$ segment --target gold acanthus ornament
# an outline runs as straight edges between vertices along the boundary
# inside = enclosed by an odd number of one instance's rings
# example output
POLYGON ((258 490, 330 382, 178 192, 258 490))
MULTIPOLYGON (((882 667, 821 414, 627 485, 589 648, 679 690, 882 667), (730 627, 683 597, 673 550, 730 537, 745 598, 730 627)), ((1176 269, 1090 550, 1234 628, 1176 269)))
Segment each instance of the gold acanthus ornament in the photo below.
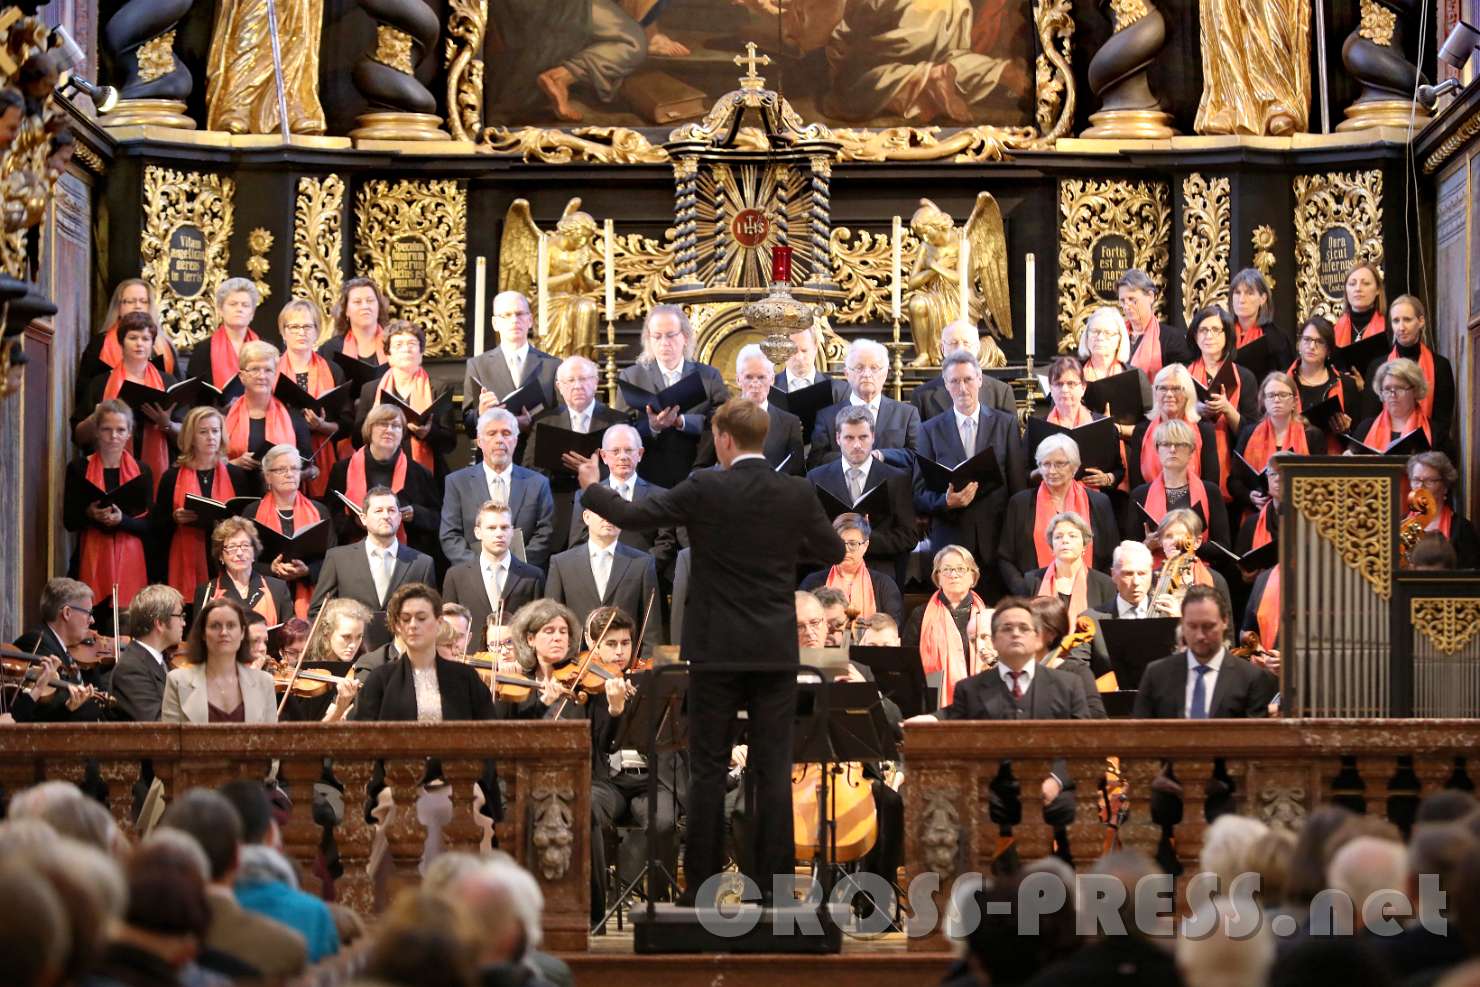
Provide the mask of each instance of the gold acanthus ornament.
POLYGON ((1184 237, 1182 287, 1184 325, 1190 326, 1195 312, 1208 304, 1228 304, 1227 287, 1230 278, 1229 261, 1231 246, 1230 212, 1230 179, 1226 177, 1209 178, 1194 172, 1183 180, 1183 225, 1184 237))
MULTIPOLYGON (((321 314, 327 318, 338 298, 343 281, 343 215, 345 199, 345 183, 339 176, 331 174, 322 178, 306 177, 299 178, 294 211, 294 262, 292 274, 292 297, 312 299, 318 304, 321 314)), ((321 343, 334 333, 326 318, 321 327, 321 343)))

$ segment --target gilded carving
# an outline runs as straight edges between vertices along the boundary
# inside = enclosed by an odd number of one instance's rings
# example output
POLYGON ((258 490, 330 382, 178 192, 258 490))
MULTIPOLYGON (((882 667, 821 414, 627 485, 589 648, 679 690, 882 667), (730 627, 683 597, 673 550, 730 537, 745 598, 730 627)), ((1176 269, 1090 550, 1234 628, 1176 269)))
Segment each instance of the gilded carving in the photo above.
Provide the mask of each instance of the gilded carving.
POLYGON ((1273 782, 1263 786, 1259 792, 1259 818, 1272 828, 1282 829, 1293 834, 1298 832, 1304 823, 1306 815, 1304 786, 1297 783, 1283 783, 1273 782))
POLYGON ((555 881, 564 878, 570 868, 575 843, 573 803, 574 791, 568 787, 554 787, 546 780, 532 788, 530 795, 532 821, 530 841, 531 845, 530 861, 546 881, 555 881))
POLYGON ((173 49, 176 32, 173 28, 148 41, 138 49, 137 56, 140 82, 151 82, 170 73, 174 67, 173 49))
POLYGON ((453 138, 460 141, 475 141, 482 128, 482 114, 484 83, 484 62, 482 56, 487 19, 487 0, 451 0, 448 12, 446 49, 448 128, 453 138))
POLYGON ((1110 6, 1114 21, 1116 31, 1121 31, 1145 17, 1149 12, 1144 0, 1110 0, 1110 6))
POLYGON ((215 288, 228 273, 229 241, 233 226, 234 179, 217 174, 181 171, 150 165, 145 168, 143 201, 145 214, 140 246, 141 277, 152 286, 159 301, 162 325, 176 346, 186 350, 205 338, 216 328, 216 313, 213 298, 215 288), (194 243, 199 232, 199 247, 194 243))
POLYGON ((1197 172, 1183 179, 1183 251, 1182 294, 1184 309, 1184 324, 1191 325, 1192 316, 1199 308, 1216 303, 1227 304, 1227 286, 1230 278, 1229 261, 1231 242, 1230 215, 1230 180, 1226 177, 1209 179, 1197 172))
POLYGON ((1358 172, 1295 176, 1293 184, 1296 201, 1295 225, 1296 243, 1297 310, 1306 315, 1319 314, 1335 320, 1341 314, 1341 287, 1350 268, 1361 261, 1371 261, 1380 268, 1384 259, 1382 235, 1382 172, 1378 169, 1358 172), (1327 244, 1328 234, 1340 227, 1344 234, 1327 244))
POLYGON ((1199 0, 1199 23, 1204 85, 1193 129, 1200 134, 1287 135, 1306 130, 1310 97, 1311 5, 1303 0, 1263 0, 1255 5, 1238 0, 1199 0))
POLYGON ((74 157, 85 168, 95 174, 102 175, 105 170, 104 161, 90 147, 79 141, 74 144, 74 157))
POLYGON ((1260 272, 1271 292, 1275 289, 1276 281, 1273 275, 1276 259, 1273 250, 1276 240, 1276 234, 1271 226, 1262 225, 1254 228, 1251 234, 1251 241, 1253 249, 1253 266, 1260 272))
MULTIPOLYGON (((222 0, 218 3, 207 68, 207 129, 240 134, 268 134, 281 130, 266 0, 222 0)), ((323 18, 323 0, 277 0, 275 5, 280 43, 280 60, 291 133, 318 134, 325 132, 325 118, 318 94, 320 40, 323 18)))
MULTIPOLYGON (((1059 353, 1075 351, 1084 320, 1095 307, 1115 304, 1114 281, 1123 267, 1139 267, 1155 281, 1164 285, 1169 265, 1171 218, 1168 184, 1158 181, 1066 179, 1060 181, 1059 289, 1059 353)), ((1166 318, 1164 292, 1157 299, 1158 317, 1166 318)))
POLYGON ((633 233, 614 236, 614 265, 616 269, 616 316, 620 319, 640 320, 654 307, 670 288, 674 279, 674 250, 672 245, 674 229, 665 230, 665 243, 633 233))
POLYGON ((1071 62, 1074 25, 1071 0, 1037 0, 1035 7, 1035 23, 1040 49, 1035 68, 1036 107, 1035 117, 1040 134, 1039 143, 1049 145, 1068 131, 1074 117, 1076 99, 1071 62))
POLYGON ((1429 640, 1436 650, 1448 656, 1462 651, 1480 631, 1480 602, 1472 599, 1415 597, 1410 602, 1411 621, 1414 627, 1429 640))
POLYGON ((1338 550, 1345 565, 1359 574, 1383 600, 1391 595, 1393 523, 1390 500, 1390 481, 1382 476, 1320 477, 1298 476, 1292 479, 1292 503, 1305 519, 1314 525, 1319 535, 1338 550))
POLYGON ((427 335, 427 356, 464 356, 465 343, 467 190, 455 180, 409 181, 370 180, 362 188, 356 202, 355 267, 384 286, 394 316, 420 324, 427 335))
POLYGON ((568 131, 557 129, 490 127, 483 131, 482 142, 497 154, 517 155, 526 161, 553 164, 581 163, 626 164, 660 163, 668 160, 667 151, 661 146, 652 145, 639 131, 618 127, 579 127, 568 131))
POLYGON ((1360 24, 1358 30, 1359 35, 1379 45, 1390 46, 1394 36, 1396 25, 1396 14, 1373 0, 1360 0, 1360 24))
POLYGON ((292 274, 292 296, 316 301, 323 315, 328 316, 339 296, 343 280, 343 217, 345 184, 339 176, 330 174, 322 178, 304 177, 299 179, 295 204, 294 245, 294 264, 292 274))
MULTIPOLYGON (((890 297, 892 269, 891 236, 860 230, 856 239, 848 227, 835 227, 830 235, 829 248, 834 281, 845 292, 845 298, 839 302, 832 318, 842 324, 863 324, 889 321, 890 316, 890 297)), ((907 231, 902 234, 902 265, 911 265, 919 247, 918 241, 907 231)))
POLYGON ((270 285, 267 279, 270 268, 270 262, 267 256, 274 241, 273 235, 266 228, 258 227, 250 231, 248 237, 249 256, 245 266, 264 301, 271 295, 270 285))
POLYGON ((960 814, 954 800, 957 793, 953 790, 932 789, 926 797, 922 813, 920 844, 926 868, 944 881, 952 879, 957 872, 961 849, 960 814))
POLYGON ((412 48, 413 40, 410 35, 388 24, 378 24, 377 29, 377 42, 373 57, 375 61, 408 75, 414 74, 414 64, 412 58, 412 48))
POLYGON ((1480 115, 1471 115, 1465 119, 1458 129, 1425 159, 1422 170, 1427 174, 1431 174, 1438 170, 1454 153, 1469 142, 1480 130, 1480 115))

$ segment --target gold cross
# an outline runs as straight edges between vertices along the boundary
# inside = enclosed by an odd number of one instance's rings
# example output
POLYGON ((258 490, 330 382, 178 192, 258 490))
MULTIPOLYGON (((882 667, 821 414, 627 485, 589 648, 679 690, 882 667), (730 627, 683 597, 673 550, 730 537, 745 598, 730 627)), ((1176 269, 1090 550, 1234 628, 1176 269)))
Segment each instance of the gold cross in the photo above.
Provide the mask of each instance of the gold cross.
POLYGON ((766 55, 757 55, 757 45, 753 42, 746 42, 746 55, 736 55, 732 61, 738 66, 747 68, 747 72, 740 80, 743 88, 759 88, 764 84, 764 79, 756 73, 757 65, 770 65, 771 59, 766 55))

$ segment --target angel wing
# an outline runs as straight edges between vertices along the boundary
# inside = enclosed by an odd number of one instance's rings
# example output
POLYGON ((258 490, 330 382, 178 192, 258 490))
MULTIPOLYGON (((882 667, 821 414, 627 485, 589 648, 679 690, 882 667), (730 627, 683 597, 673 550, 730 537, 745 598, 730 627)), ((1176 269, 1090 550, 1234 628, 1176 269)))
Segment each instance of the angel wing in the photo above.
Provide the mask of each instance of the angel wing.
POLYGON ((976 319, 985 318, 988 329, 998 338, 1013 339, 1013 326, 1005 230, 1000 209, 994 197, 989 192, 983 191, 979 195, 965 228, 970 247, 970 261, 974 303, 972 315, 976 319))
POLYGON ((536 291, 536 269, 540 231, 533 220, 528 201, 517 197, 510 205, 506 213, 500 247, 498 277, 499 291, 517 291, 532 300, 536 291))

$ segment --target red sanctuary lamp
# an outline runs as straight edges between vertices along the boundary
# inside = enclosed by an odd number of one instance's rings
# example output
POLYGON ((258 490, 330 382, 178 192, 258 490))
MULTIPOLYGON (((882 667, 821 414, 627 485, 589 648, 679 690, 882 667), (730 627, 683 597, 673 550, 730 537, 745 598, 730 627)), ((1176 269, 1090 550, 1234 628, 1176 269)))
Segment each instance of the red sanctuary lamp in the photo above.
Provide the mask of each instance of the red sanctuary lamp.
POLYGON ((797 350, 789 335, 812 327, 815 315, 813 306, 797 300, 788 292, 791 276, 792 247, 777 244, 772 250, 771 285, 766 296, 746 304, 741 312, 747 324, 767 335, 760 345, 764 353, 776 365, 784 364, 797 350))

